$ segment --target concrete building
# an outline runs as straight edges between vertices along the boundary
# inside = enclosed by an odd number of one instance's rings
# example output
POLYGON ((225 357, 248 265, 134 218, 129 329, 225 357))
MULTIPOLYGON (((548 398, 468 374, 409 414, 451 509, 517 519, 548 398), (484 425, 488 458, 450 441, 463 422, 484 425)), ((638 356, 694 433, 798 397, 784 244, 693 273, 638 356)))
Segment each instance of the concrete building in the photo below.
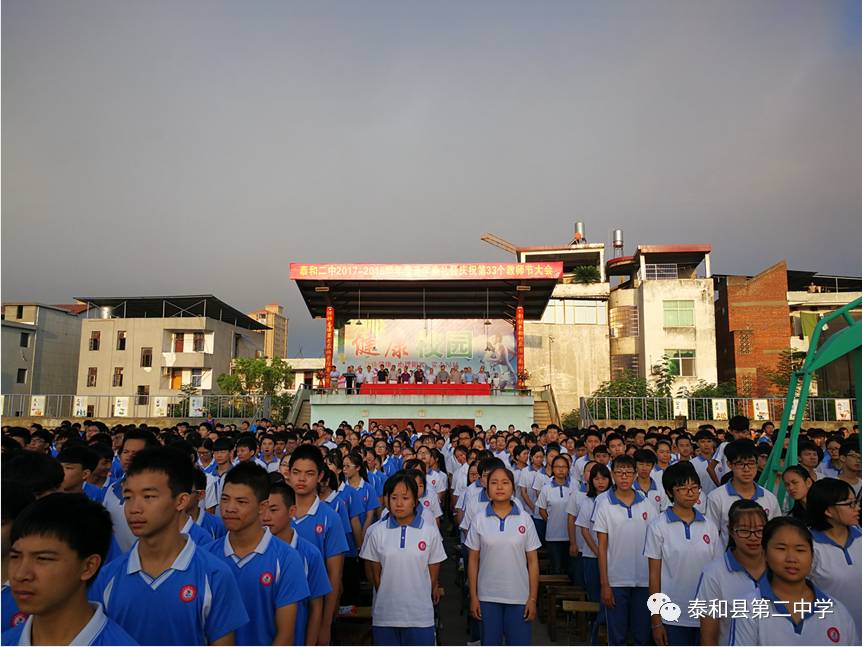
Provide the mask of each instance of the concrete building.
POLYGON ((275 358, 286 358, 288 345, 288 319, 284 314, 283 306, 276 304, 268 304, 263 309, 250 312, 249 316, 268 328, 260 333, 263 337, 263 356, 270 359, 275 358))
POLYGON ((316 372, 324 370, 325 362, 323 357, 317 358, 288 358, 285 360, 291 367, 294 373, 291 381, 285 385, 285 390, 290 393, 294 393, 302 387, 309 388, 319 385, 319 381, 316 376, 316 372))
POLYGON ((77 387, 74 391, 77 395, 76 409, 88 416, 114 416, 117 396, 129 396, 127 409, 131 418, 157 414, 150 411, 153 396, 179 396, 184 385, 193 385, 201 395, 220 394, 217 379, 220 374, 230 372, 232 360, 239 357, 254 357, 262 355, 264 325, 211 295, 186 296, 100 298, 86 297, 78 301, 97 307, 101 317, 82 319, 77 387))
POLYGON ((633 255, 614 258, 606 263, 608 276, 621 277, 621 282, 609 294, 610 370, 612 376, 617 376, 628 370, 642 377, 651 378, 654 367, 667 355, 677 376, 672 391, 694 387, 699 381, 717 383, 714 291, 711 273, 709 245, 639 245, 633 255))
MULTIPOLYGON (((716 303, 716 333, 719 380, 735 381, 739 395, 782 395, 769 378, 769 373, 775 370, 784 351, 791 350, 796 362, 801 362, 808 350, 810 338, 819 317, 862 296, 862 277, 845 277, 790 270, 784 260, 753 276, 715 275, 716 303)), ((812 396, 821 393, 850 394, 854 379, 849 358, 845 356, 818 373, 816 382, 812 384, 812 396)), ((835 321, 825 335, 832 334, 846 325, 844 321, 835 321)))
POLYGON ((67 307, 35 303, 4 303, 2 313, 2 393, 39 395, 46 394, 69 394, 75 391, 79 352, 82 309, 71 313, 67 307))

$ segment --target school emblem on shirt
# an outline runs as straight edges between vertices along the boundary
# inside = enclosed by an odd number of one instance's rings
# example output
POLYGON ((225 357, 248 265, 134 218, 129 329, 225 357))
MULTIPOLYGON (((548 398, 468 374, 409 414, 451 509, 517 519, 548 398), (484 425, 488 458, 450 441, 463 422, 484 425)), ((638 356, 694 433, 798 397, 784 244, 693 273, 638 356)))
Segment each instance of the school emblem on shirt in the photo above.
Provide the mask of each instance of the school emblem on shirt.
POLYGON ((20 611, 11 616, 10 621, 10 627, 14 627, 26 621, 28 614, 20 611))
POLYGON ((180 600, 186 603, 189 603, 195 600, 197 595, 197 590, 195 586, 191 585, 185 585, 180 589, 179 594, 180 600))
POLYGON ((420 551, 425 551, 427 546, 426 542, 425 541, 421 541, 418 543, 418 547, 420 551))
POLYGON ((432 486, 436 486, 436 480, 432 480, 431 482, 432 486))
POLYGON ((704 534, 703 536, 703 540, 708 546, 711 542, 711 540, 708 534, 704 534))
POLYGON ((660 503, 661 501, 661 496, 659 495, 655 495, 655 501, 660 503))
POLYGON ((273 574, 270 572, 263 572, 260 577, 260 583, 264 586, 270 586, 273 581, 273 574))
POLYGON ((526 532, 526 527, 522 525, 518 527, 518 532, 521 534, 525 534, 526 532))
POLYGON ((322 524, 318 524, 315 526, 315 530, 316 534, 322 534, 324 531, 324 527, 322 524))
POLYGON ((426 507, 430 507, 430 500, 425 500, 423 503, 424 506, 426 507))
POLYGON ((827 631, 827 638, 834 643, 838 643, 840 639, 840 633, 837 627, 830 627, 827 631))
POLYGON ((642 515, 643 520, 645 520, 645 522, 648 518, 648 514, 647 512, 643 512, 642 515))

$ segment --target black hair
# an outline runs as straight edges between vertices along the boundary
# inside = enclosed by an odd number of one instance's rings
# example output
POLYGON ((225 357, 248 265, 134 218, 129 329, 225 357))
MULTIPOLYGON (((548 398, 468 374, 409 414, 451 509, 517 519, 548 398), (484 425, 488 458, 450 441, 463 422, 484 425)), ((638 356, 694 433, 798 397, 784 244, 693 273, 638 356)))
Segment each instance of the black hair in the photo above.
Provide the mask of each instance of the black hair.
POLYGON ((30 451, 22 451, 21 453, 14 455, 7 465, 4 471, 3 478, 20 482, 26 486, 37 498, 60 487, 64 479, 64 470, 57 460, 47 455, 30 451))
POLYGON ((212 448, 213 452, 222 451, 232 451, 234 447, 233 441, 229 438, 225 436, 221 436, 213 443, 212 448))
POLYGON ((823 450, 817 445, 813 442, 809 440, 800 440, 797 450, 799 455, 804 451, 814 451, 817 455, 818 459, 818 463, 822 460, 823 456, 823 450))
POLYGON ((564 454, 560 453, 553 460, 551 464, 551 466, 552 470, 554 466, 558 460, 563 460, 566 464, 566 468, 570 467, 570 462, 568 456, 564 454))
POLYGON ((842 442, 839 451, 839 456, 847 456, 851 451, 860 452, 860 447, 859 438, 857 434, 848 438, 842 442))
POLYGON ((66 544, 82 559, 95 555, 99 556, 103 565, 110 547, 112 532, 112 523, 110 515, 104 507, 81 494, 54 493, 37 500, 19 514, 12 526, 10 540, 12 545, 20 539, 34 535, 51 536, 66 544))
POLYGON ((183 493, 191 493, 194 487, 194 467, 184 453, 170 447, 149 447, 137 453, 132 459, 126 474, 127 479, 145 472, 165 473, 168 478, 168 483, 172 496, 176 497, 183 493))
POLYGON ((806 507, 810 524, 813 529, 823 531, 830 529, 833 525, 826 516, 828 508, 843 500, 855 498, 855 493, 850 485, 845 481, 834 478, 824 478, 814 482, 808 492, 806 500, 806 507))
POLYGON ((603 476, 609 480, 609 487, 612 483, 610 471, 606 466, 600 463, 595 463, 595 464, 590 473, 588 480, 588 487, 587 496, 590 498, 594 498, 598 495, 594 483, 595 476, 603 476))
POLYGON ((283 480, 282 482, 270 483, 269 494, 270 498, 275 495, 277 495, 281 497, 286 508, 290 508, 296 504, 296 497, 295 492, 291 486, 283 480))
POLYGON ((673 488, 682 486, 690 482, 694 483, 701 487, 701 480, 696 470, 690 461, 680 461, 670 465, 663 471, 662 478, 662 485, 670 501, 674 503, 673 488))
POLYGON ((13 438, 18 438, 22 439, 25 446, 30 443, 31 436, 30 431, 23 427, 13 427, 8 431, 8 435, 13 438))
POLYGON ((477 468, 479 475, 481 476, 493 469, 501 467, 505 467, 505 463, 500 459, 492 456, 479 460, 477 468))
POLYGON ((145 444, 145 448, 154 447, 158 445, 158 442, 153 434, 145 431, 133 430, 124 434, 122 443, 120 449, 121 454, 127 442, 131 440, 143 440, 145 444))
POLYGON ((612 465, 612 469, 616 469, 618 465, 619 466, 630 466, 633 470, 636 469, 636 464, 634 458, 626 454, 622 454, 614 459, 612 465))
POLYGON ((80 464, 82 469, 91 471, 95 470, 101 457, 97 453, 85 445, 74 444, 69 446, 67 443, 59 453, 56 460, 62 465, 63 463, 72 464, 80 464))
POLYGON ((657 458, 654 452, 650 450, 646 449, 640 449, 635 452, 634 457, 635 463, 646 463, 654 465, 657 463, 657 458))
POLYGON ((3 523, 9 522, 13 522, 25 508, 35 501, 33 493, 25 484, 16 481, 4 479, 0 488, 0 515, 3 523))
POLYGON ((762 545, 765 551, 770 541, 777 531, 785 527, 790 527, 795 528, 806 541, 811 551, 813 552, 813 539, 811 533, 804 523, 798 519, 788 516, 779 516, 768 521, 764 527, 762 538, 762 545))
POLYGON ((415 458, 406 460, 403 465, 403 469, 406 470, 419 471, 424 475, 426 472, 426 467, 424 463, 420 459, 415 458))
POLYGON ((742 517, 750 514, 754 514, 760 518, 765 525, 768 521, 768 515, 764 509, 756 502, 748 499, 739 499, 732 504, 729 510, 727 522, 728 536, 728 549, 734 550, 736 547, 731 530, 736 527, 742 517))
POLYGON ((199 467, 195 467, 193 474, 194 475, 193 484, 195 490, 200 491, 206 490, 207 484, 207 476, 205 472, 199 467))
POLYGON ((321 484, 326 484, 328 488, 334 491, 338 489, 340 483, 338 475, 332 470, 326 467, 325 467, 319 482, 321 484))
POLYGON ((107 460, 112 461, 114 457, 114 453, 110 446, 103 443, 92 443, 87 445, 90 450, 96 454, 99 460, 107 460))
POLYGON ((807 469, 799 465, 794 465, 786 468, 782 474, 782 478, 789 473, 795 474, 799 476, 805 480, 814 481, 807 469))
POLYGON ((418 487, 415 476, 416 470, 408 471, 401 470, 389 477, 384 484, 383 493, 384 498, 388 499, 393 494, 396 485, 403 484, 413 496, 415 501, 419 501, 418 487))
POLYGON ((727 462, 730 465, 735 462, 746 459, 757 460, 757 447, 753 441, 746 439, 735 440, 727 444, 725 448, 724 455, 727 462))
POLYGON ((258 447, 258 442, 252 434, 243 434, 237 441, 235 445, 235 449, 239 449, 241 447, 245 447, 249 449, 252 453, 256 452, 258 447))
POLYGON ((253 491, 254 495, 258 502, 268 499, 270 484, 267 471, 259 465, 253 462, 241 462, 229 470, 225 477, 224 483, 225 489, 228 484, 243 485, 247 486, 253 491))
POLYGON ((291 470, 298 460, 309 460, 315 463, 319 475, 324 471, 325 467, 322 453, 318 446, 312 445, 299 445, 292 453, 290 457, 289 466, 291 470))
POLYGON ((488 466, 486 471, 487 475, 487 482, 489 483, 492 475, 499 471, 503 471, 512 484, 513 488, 513 492, 516 485, 515 479, 511 469, 510 471, 500 459, 495 459, 499 462, 488 466))
POLYGON ((608 455, 610 454, 609 449, 606 445, 603 444, 596 446, 593 452, 594 457, 598 454, 604 454, 608 455))
POLYGON ((344 459, 350 459, 359 470, 360 477, 367 481, 368 477, 367 469, 361 453, 354 450, 349 453, 344 459))
POLYGON ((735 416, 731 417, 728 423, 728 428, 732 431, 748 431, 750 427, 750 422, 748 418, 744 416, 740 415, 735 416))

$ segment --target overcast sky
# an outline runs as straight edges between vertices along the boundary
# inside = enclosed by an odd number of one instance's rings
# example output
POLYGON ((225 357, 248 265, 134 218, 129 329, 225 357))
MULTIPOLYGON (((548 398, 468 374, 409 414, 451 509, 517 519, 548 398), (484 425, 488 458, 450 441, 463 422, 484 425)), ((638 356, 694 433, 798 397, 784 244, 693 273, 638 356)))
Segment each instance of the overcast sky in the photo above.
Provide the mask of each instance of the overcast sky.
POLYGON ((243 310, 283 302, 291 319, 290 354, 322 352, 322 324, 311 320, 288 274, 289 261, 415 262, 509 260, 505 253, 478 240, 488 230, 518 244, 552 244, 569 240, 575 220, 584 220, 590 242, 608 241, 612 228, 623 228, 629 252, 637 243, 711 243, 715 273, 755 273, 784 257, 796 269, 862 276, 862 3, 857 1, 567 2, 488 1, 378 2, 5 0, 2 4, 2 299, 68 303, 73 297, 212 293, 243 310))

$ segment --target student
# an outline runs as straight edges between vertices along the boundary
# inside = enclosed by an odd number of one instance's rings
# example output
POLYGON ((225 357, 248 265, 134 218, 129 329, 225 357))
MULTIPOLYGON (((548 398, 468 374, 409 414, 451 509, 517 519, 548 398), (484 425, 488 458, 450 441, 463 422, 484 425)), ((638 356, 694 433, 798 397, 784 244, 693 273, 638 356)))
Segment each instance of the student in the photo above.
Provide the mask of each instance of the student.
POLYGON ((3 464, 3 478, 9 480, 20 483, 26 487, 37 499, 58 491, 62 485, 64 478, 64 470, 56 460, 47 455, 30 451, 22 451, 3 464))
POLYGON ((862 530, 859 526, 860 516, 859 504, 849 484, 839 479, 825 478, 814 483, 808 493, 808 519, 814 542, 814 559, 811 578, 815 585, 835 596, 845 604, 853 617, 858 628, 862 626, 862 539, 862 530))
POLYGON ((2 645, 135 645, 134 639, 105 614, 101 604, 90 604, 87 599, 87 586, 96 576, 103 563, 110 544, 112 531, 110 516, 102 506, 80 494, 58 494, 43 497, 20 514, 13 525, 10 539, 12 543, 9 565, 10 585, 18 607, 29 618, 2 633, 2 645))
MULTIPOLYGON (((418 459, 409 459, 404 462, 404 470, 407 471, 415 470, 421 472, 423 476, 423 482, 420 486, 419 495, 419 503, 425 508, 429 509, 433 515, 435 519, 439 519, 443 515, 438 496, 427 489, 427 485, 428 481, 424 463, 418 459)), ((439 520, 437 524, 439 528, 439 520)))
POLYGON ((814 442, 803 440, 798 444, 798 462, 801 467, 807 470, 812 481, 815 481, 820 478, 818 467, 822 457, 822 451, 814 442))
POLYGON ((860 462, 860 446, 858 434, 842 442, 839 452, 842 462, 842 466, 838 478, 843 481, 847 482, 854 490, 854 496, 859 497, 862 492, 862 462, 860 462))
POLYGON ((322 621, 317 644, 329 644, 332 624, 336 609, 341 584, 344 555, 348 550, 343 524, 336 513, 328 504, 322 504, 317 495, 317 486, 325 470, 324 460, 320 449, 312 445, 301 445, 291 454, 289 483, 296 493, 296 510, 291 523, 299 535, 317 547, 323 556, 332 591, 325 597, 322 621))
POLYGON ((99 456, 89 448, 80 444, 66 445, 58 454, 57 459, 64 471, 64 479, 60 489, 65 493, 83 493, 90 499, 101 504, 105 495, 105 490, 88 482, 90 476, 98 464, 99 456))
POLYGON ((201 508, 201 503, 205 495, 208 481, 207 476, 200 467, 195 467, 194 472, 194 487, 191 493, 185 512, 185 517, 181 517, 180 533, 187 534, 200 546, 205 546, 214 540, 224 536, 227 532, 221 518, 211 514, 201 508))
POLYGON ((502 645, 505 637, 506 645, 526 645, 531 643, 532 623, 536 617, 539 571, 537 551, 541 544, 531 518, 512 500, 514 492, 514 477, 507 468, 498 466, 490 470, 487 476, 487 493, 490 500, 484 511, 473 520, 464 543, 469 550, 468 577, 471 615, 482 622, 482 645, 502 645))
POLYGON ((634 457, 636 465, 636 476, 633 488, 641 493, 654 507, 656 513, 663 512, 670 504, 670 500, 662 485, 661 476, 657 476, 658 482, 653 476, 653 471, 657 461, 656 455, 648 449, 641 449, 636 451, 634 457))
POLYGON ((309 597, 309 589, 303 573, 303 562, 298 552, 283 541, 273 536, 269 528, 262 525, 261 516, 269 501, 269 481, 266 469, 248 460, 236 466, 226 475, 220 503, 222 518, 228 531, 225 537, 210 544, 209 550, 229 567, 235 578, 251 619, 236 630, 236 642, 241 645, 289 645, 295 640, 297 604, 309 597))
POLYGON ((215 464, 215 468, 208 478, 208 481, 205 505, 206 510, 212 514, 219 515, 218 506, 225 476, 228 471, 233 467, 232 456, 234 445, 233 441, 227 437, 220 437, 213 444, 213 460, 215 464))
POLYGON ((291 519, 295 511, 296 498, 293 489, 285 482, 271 484, 268 502, 261 517, 264 525, 268 526, 274 535, 298 551, 303 561, 304 572, 309 590, 309 598, 299 603, 297 609, 295 645, 316 645, 321 624, 325 596, 332 591, 322 554, 318 548, 300 536, 291 526, 291 519))
POLYGON ((764 528, 762 543, 765 551, 767 571, 758 584, 759 591, 750 601, 761 599, 766 601, 766 616, 749 613, 731 622, 731 645, 858 645, 859 638, 853 618, 842 602, 808 581, 813 559, 813 544, 811 534, 801 522, 791 517, 779 517, 769 521, 764 528), (827 605, 830 611, 819 614, 815 611, 822 605, 827 605))
POLYGON ((541 517, 535 504, 537 499, 538 493, 533 487, 533 483, 536 478, 540 478, 543 468, 545 455, 543 447, 537 444, 529 451, 529 466, 520 472, 520 481, 517 485, 527 512, 534 518, 534 525, 537 519, 539 523, 536 527, 539 533, 540 539, 543 535, 544 525, 544 521, 541 517))
POLYGON ((807 496, 810 489, 814 482, 808 470, 798 465, 794 465, 785 469, 782 476, 786 491, 792 505, 786 513, 808 524, 808 520, 806 506, 807 496))
POLYGON ((729 510, 734 501, 741 499, 748 499, 758 502, 770 519, 780 515, 780 506, 774 494, 755 483, 757 468, 757 457, 754 442, 747 440, 734 440, 725 447, 725 456, 733 475, 731 480, 709 493, 706 502, 706 515, 719 529, 721 537, 722 547, 726 546, 728 538, 725 522, 728 517, 729 510))
MULTIPOLYGON (((729 539, 727 551, 703 568, 695 598, 702 601, 717 600, 743 600, 749 599, 758 592, 758 582, 767 569, 761 540, 764 527, 768 520, 766 513, 757 502, 741 499, 732 504, 728 518, 729 539)), ((700 617, 700 645, 729 645, 731 622, 730 614, 719 614, 715 609, 700 617)))
POLYGON ((715 468, 718 464, 714 457, 716 445, 716 439, 713 433, 708 429, 701 429, 695 434, 694 439, 697 444, 698 451, 698 455, 693 457, 691 461, 699 474, 703 495, 708 496, 710 492, 717 487, 718 479, 713 476, 715 468), (714 468, 711 475, 709 468, 714 468))
POLYGON ((196 448, 196 451, 198 456, 197 465, 203 470, 205 474, 214 474, 217 468, 217 464, 213 456, 214 445, 213 441, 208 438, 204 438, 196 448))
POLYGON ((358 555, 363 542, 365 533, 373 520, 375 510, 380 507, 379 500, 374 491, 365 478, 367 474, 363 460, 357 450, 348 454, 343 461, 343 481, 341 495, 347 509, 350 526, 348 538, 349 550, 344 559, 342 605, 358 604, 361 576, 361 567, 358 555))
POLYGON ((585 589, 589 600, 600 603, 600 581, 597 555, 599 551, 598 540, 593 524, 593 515, 597 497, 608 490, 611 484, 611 474, 606 466, 593 462, 591 468, 589 462, 584 471, 588 486, 586 498, 579 509, 575 524, 582 541, 580 545, 585 589))
POLYGON ((409 474, 400 472, 389 478, 385 485, 384 496, 389 514, 385 520, 373 525, 365 538, 360 555, 368 563, 375 592, 372 614, 372 630, 375 645, 434 645, 436 641, 434 626, 434 608, 439 600, 438 580, 440 565, 446 558, 440 534, 435 524, 425 522, 417 510, 419 494, 416 482, 409 474))
POLYGON ((583 438, 586 454, 575 461, 572 466, 575 479, 580 483, 586 483, 586 478, 584 475, 584 469, 587 463, 595 460, 594 456, 594 452, 597 447, 602 444, 601 439, 601 435, 598 431, 590 430, 586 432, 583 438))
POLYGON ((24 485, 19 482, 4 480, 0 489, 0 496, 2 500, 0 504, 0 516, 2 516, 2 538, 0 544, 0 574, 2 581, 2 603, 0 603, 0 612, 3 616, 0 620, 0 632, 3 632, 23 622, 26 618, 27 614, 20 611, 14 599, 9 583, 9 571, 8 567, 11 544, 11 529, 15 520, 35 499, 31 491, 24 485))
MULTIPOLYGON (((718 527, 693 508, 701 490, 699 477, 691 462, 682 462, 669 466, 663 473, 662 484, 671 506, 652 520, 647 529, 644 554, 649 560, 649 594, 664 593, 686 611, 696 596, 700 574, 703 568, 720 553, 718 527)), ((698 620, 685 613, 675 623, 664 623, 660 614, 654 614, 651 621, 652 635, 656 645, 698 645, 700 640, 698 620)))
POLYGON ((102 495, 104 498, 104 492, 110 484, 110 473, 113 457, 113 453, 109 445, 99 442, 95 442, 88 445, 89 449, 97 454, 98 460, 97 465, 92 471, 87 482, 103 491, 102 495))
POLYGON ((249 620, 234 578, 227 566, 209 552, 200 548, 187 536, 179 533, 179 523, 193 487, 193 465, 183 453, 169 447, 153 447, 138 451, 127 465, 122 483, 123 509, 128 525, 138 540, 129 552, 105 566, 90 589, 90 599, 102 603, 108 617, 115 621, 141 645, 234 645, 234 632, 249 620))
POLYGON ((826 449, 826 453, 818 469, 821 477, 831 477, 835 478, 839 477, 841 466, 840 449, 842 442, 841 436, 831 436, 825 443, 826 449))
POLYGON ((649 612, 647 608, 648 588, 648 568, 647 559, 636 547, 645 545, 647 525, 655 515, 655 509, 640 493, 632 489, 636 471, 634 458, 622 454, 614 459, 612 471, 615 486, 597 498, 593 518, 593 526, 598 538, 598 559, 601 588, 601 600, 605 610, 609 644, 616 645, 625 644, 627 632, 631 631, 636 644, 645 645, 650 636, 649 612))
POLYGON ((570 470, 568 458, 561 454, 553 459, 552 469, 553 477, 541 490, 537 499, 536 504, 542 517, 546 524, 546 547, 550 556, 552 574, 563 574, 567 572, 567 568, 569 549, 568 537, 567 508, 572 491, 569 485, 568 475, 570 470))

